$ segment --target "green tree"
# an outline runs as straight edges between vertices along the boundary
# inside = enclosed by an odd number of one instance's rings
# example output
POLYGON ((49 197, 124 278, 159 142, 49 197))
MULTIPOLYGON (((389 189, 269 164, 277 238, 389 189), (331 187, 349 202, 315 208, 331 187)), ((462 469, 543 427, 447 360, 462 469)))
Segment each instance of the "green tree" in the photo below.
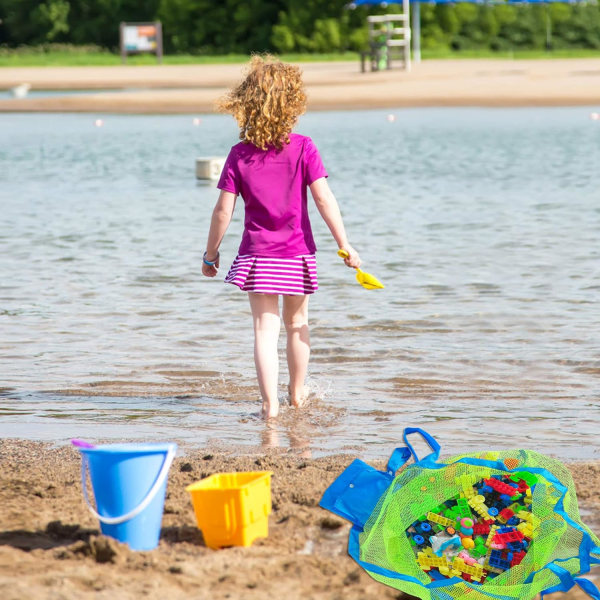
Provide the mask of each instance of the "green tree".
POLYGON ((272 28, 277 19, 278 13, 283 5, 283 0, 274 0, 270 2, 259 0, 225 0, 221 2, 210 0, 160 0, 158 15, 163 24, 163 33, 167 51, 210 54, 223 53, 248 53, 253 51, 260 52, 273 50, 272 28))
POLYGON ((47 41, 51 42, 61 37, 61 34, 65 34, 69 32, 68 17, 70 8, 70 4, 64 0, 50 0, 49 2, 40 4, 37 9, 40 20, 47 22, 47 30, 45 37, 47 41))
POLYGON ((106 48, 116 50, 119 45, 119 25, 121 21, 155 21, 158 0, 146 0, 143 4, 132 0, 69 0, 71 7, 69 15, 70 41, 75 44, 96 44, 106 48))

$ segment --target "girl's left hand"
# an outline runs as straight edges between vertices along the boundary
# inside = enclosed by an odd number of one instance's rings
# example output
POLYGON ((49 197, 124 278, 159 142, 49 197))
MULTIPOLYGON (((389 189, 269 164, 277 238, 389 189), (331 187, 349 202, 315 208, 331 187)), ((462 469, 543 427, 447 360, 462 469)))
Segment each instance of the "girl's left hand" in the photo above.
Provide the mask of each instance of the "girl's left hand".
POLYGON ((208 265, 203 261, 202 268, 202 272, 204 276, 209 277, 216 277, 218 270, 220 258, 218 253, 213 265, 208 265))

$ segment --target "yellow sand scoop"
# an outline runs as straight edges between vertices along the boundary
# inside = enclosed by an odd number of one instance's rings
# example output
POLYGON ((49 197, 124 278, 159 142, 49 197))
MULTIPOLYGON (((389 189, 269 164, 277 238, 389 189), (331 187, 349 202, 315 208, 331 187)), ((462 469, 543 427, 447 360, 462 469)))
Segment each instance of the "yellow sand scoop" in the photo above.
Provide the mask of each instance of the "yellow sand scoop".
MULTIPOLYGON (((356 278, 359 283, 366 289, 381 289, 385 287, 377 278, 372 275, 361 270, 360 268, 356 268, 356 278)), ((349 254, 345 250, 341 249, 336 253, 342 258, 348 258, 349 254)))

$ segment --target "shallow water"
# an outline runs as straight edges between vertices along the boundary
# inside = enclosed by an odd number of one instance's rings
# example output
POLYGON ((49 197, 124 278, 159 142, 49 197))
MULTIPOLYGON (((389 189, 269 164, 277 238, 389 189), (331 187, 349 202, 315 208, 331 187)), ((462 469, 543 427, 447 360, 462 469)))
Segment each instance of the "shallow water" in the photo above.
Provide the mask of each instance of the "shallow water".
MULTIPOLYGON (((422 426, 435 435, 446 450, 524 446, 568 459, 600 458, 600 362, 599 351, 600 123, 589 119, 590 107, 539 109, 415 109, 394 111, 395 121, 387 120, 388 111, 310 113, 302 118, 298 131, 312 136, 320 147, 353 244, 361 253, 365 267, 387 285, 383 291, 364 291, 336 256, 334 244, 312 206, 321 290, 311 299, 311 407, 300 414, 286 409, 276 424, 266 427, 257 417, 259 405, 252 358, 251 326, 245 294, 221 283, 239 242, 242 218, 241 201, 222 247, 223 266, 216 281, 201 278, 200 259, 217 190, 194 180, 194 158, 224 155, 237 136, 233 122, 227 117, 208 115, 195 127, 191 116, 0 115, 0 396, 0 435, 62 441, 72 437, 177 440, 187 445, 280 446, 315 454, 339 451, 382 458, 398 443, 404 426, 422 426)), ((285 366, 282 362, 282 401, 285 396, 285 366)))

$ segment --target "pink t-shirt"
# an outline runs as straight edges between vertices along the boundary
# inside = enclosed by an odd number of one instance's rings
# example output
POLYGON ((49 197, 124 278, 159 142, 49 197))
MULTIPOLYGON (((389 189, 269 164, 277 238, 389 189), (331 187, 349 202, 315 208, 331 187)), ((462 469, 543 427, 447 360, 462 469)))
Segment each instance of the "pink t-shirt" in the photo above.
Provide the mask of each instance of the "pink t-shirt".
POLYGON ((313 254, 316 250, 309 219, 307 203, 307 187, 316 180, 328 176, 319 153, 312 140, 308 137, 292 133, 288 144, 280 150, 273 148, 262 150, 250 143, 241 142, 232 147, 225 164, 217 187, 222 190, 241 195, 245 204, 245 226, 238 254, 277 257, 284 257, 313 254))

